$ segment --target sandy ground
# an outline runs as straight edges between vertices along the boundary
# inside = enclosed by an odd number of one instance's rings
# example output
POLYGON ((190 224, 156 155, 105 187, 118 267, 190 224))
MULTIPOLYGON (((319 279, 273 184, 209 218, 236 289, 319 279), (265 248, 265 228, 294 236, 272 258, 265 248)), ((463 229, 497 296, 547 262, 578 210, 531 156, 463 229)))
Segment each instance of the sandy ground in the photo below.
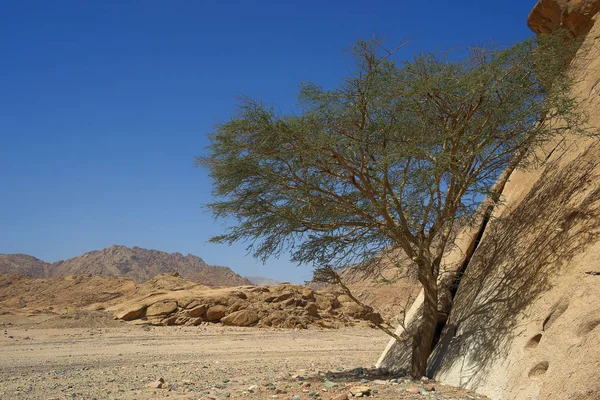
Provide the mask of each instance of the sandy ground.
POLYGON ((390 398, 472 399, 484 397, 429 382, 417 382, 389 376, 374 376, 372 366, 388 339, 386 335, 373 329, 307 330, 271 330, 214 326, 184 327, 143 327, 115 321, 96 315, 81 315, 69 318, 39 315, 32 317, 0 316, 0 399, 219 399, 223 398, 340 399, 348 394, 353 386, 366 386, 365 393, 376 398, 390 398), (163 388, 153 388, 148 385, 160 379, 164 380, 163 388), (410 394, 419 388, 423 394, 410 394), (433 385, 436 391, 427 391, 433 385))

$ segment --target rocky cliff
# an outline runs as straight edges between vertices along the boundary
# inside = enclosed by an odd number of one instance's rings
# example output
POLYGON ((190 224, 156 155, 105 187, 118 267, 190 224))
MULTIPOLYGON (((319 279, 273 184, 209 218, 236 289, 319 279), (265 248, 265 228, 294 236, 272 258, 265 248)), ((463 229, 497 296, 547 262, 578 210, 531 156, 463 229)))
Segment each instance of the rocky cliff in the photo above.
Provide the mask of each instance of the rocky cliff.
MULTIPOLYGON (((600 144, 598 139, 568 136, 558 138, 539 151, 546 161, 539 169, 513 172, 503 191, 503 204, 495 209, 471 258, 464 257, 467 265, 441 338, 429 362, 429 374, 442 382, 472 389, 499 400, 600 399, 600 383, 597 378, 600 371, 600 249, 600 144)), ((542 1, 536 5, 529 18, 529 26, 538 34, 550 32, 558 27, 565 27, 575 36, 583 35, 585 39, 572 65, 576 83, 574 90, 581 106, 587 110, 592 125, 600 127, 600 24, 595 23, 600 1, 542 1)), ((401 367, 406 361, 406 350, 398 346, 389 346, 393 349, 380 359, 380 366, 401 367)), ((418 313, 418 302, 411 312, 418 313)))

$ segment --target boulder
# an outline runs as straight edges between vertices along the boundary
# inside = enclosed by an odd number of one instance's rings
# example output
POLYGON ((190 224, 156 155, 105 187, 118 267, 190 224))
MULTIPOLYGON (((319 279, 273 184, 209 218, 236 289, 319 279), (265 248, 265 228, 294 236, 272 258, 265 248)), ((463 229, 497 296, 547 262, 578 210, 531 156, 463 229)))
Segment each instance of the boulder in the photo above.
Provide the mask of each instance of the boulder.
POLYGON ((371 388, 368 386, 361 385, 359 386, 354 386, 349 389, 350 393, 355 396, 359 397, 363 395, 369 394, 371 392, 371 388))
POLYGON ((143 304, 137 304, 137 305, 118 311, 113 314, 114 318, 120 319, 126 321, 131 321, 143 317, 146 311, 146 306, 143 304))
POLYGON ((313 317, 319 317, 317 304, 313 303, 308 303, 304 308, 309 315, 313 317))
POLYGON ((147 308, 146 313, 146 317, 151 317, 170 314, 175 311, 178 307, 177 302, 173 301, 165 301, 161 302, 158 302, 151 305, 147 308))
POLYGON ((226 325, 234 326, 238 326, 245 327, 253 325, 258 322, 259 318, 257 312, 253 310, 241 310, 232 313, 221 319, 221 322, 226 325))
POLYGON ((207 309, 208 311, 209 306, 205 304, 203 304, 195 307, 186 312, 189 317, 201 317, 205 316, 207 309))
POLYGON ((276 303, 284 301, 292 298, 295 295, 291 292, 287 291, 282 293, 270 296, 266 298, 265 297, 265 302, 271 302, 276 303))
POLYGON ((315 300, 315 293, 312 289, 308 288, 304 288, 306 289, 303 289, 301 295, 303 299, 313 301, 315 300))
POLYGON ((227 311, 227 307, 223 305, 216 305, 211 307, 206 311, 206 315, 205 319, 212 322, 214 321, 218 321, 226 315, 227 311))

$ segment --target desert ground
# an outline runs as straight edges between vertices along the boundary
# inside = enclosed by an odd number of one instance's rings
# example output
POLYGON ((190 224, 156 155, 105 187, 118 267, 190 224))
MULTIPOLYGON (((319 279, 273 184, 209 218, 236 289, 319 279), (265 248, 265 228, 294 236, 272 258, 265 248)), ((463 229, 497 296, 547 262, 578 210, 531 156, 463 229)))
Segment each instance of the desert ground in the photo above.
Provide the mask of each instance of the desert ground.
POLYGON ((350 328, 323 330, 294 330, 227 327, 211 324, 194 327, 180 326, 140 326, 113 320, 103 312, 79 312, 65 315, 0 316, 0 399, 223 399, 228 398, 343 399, 358 395, 384 399, 485 399, 485 397, 429 381, 414 382, 403 377, 381 375, 371 367, 389 339, 383 332, 368 328, 350 328))

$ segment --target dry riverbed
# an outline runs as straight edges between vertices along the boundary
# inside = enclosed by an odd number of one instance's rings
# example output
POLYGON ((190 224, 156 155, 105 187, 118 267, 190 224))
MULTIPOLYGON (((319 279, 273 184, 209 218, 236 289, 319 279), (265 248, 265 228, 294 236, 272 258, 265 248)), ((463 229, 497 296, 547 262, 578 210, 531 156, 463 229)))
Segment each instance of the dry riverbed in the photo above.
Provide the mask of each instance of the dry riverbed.
POLYGON ((0 316, 0 399, 228 399, 342 399, 360 396, 386 399, 484 399, 485 397, 432 382, 416 382, 396 376, 377 376, 372 366, 389 338, 377 330, 365 328, 330 330, 273 330, 223 327, 215 325, 192 327, 144 327, 115 322, 98 314, 81 315, 75 317, 39 316, 30 317, 0 316))

